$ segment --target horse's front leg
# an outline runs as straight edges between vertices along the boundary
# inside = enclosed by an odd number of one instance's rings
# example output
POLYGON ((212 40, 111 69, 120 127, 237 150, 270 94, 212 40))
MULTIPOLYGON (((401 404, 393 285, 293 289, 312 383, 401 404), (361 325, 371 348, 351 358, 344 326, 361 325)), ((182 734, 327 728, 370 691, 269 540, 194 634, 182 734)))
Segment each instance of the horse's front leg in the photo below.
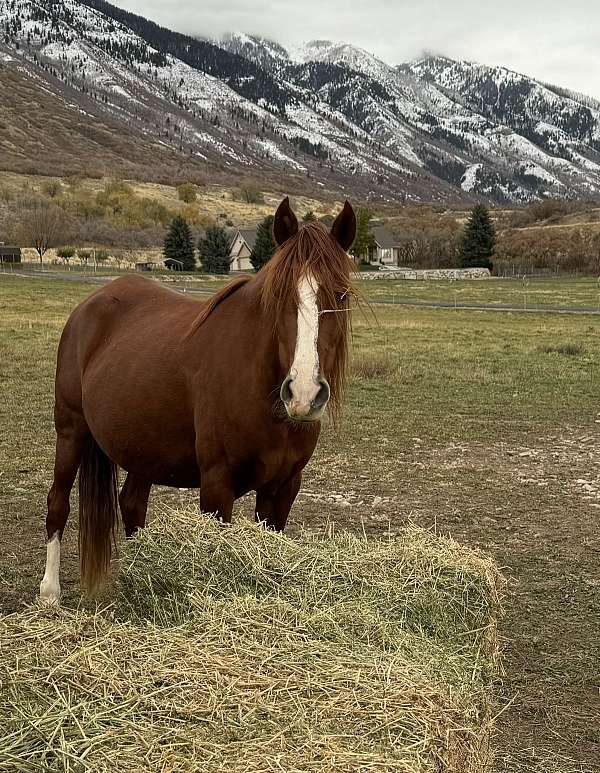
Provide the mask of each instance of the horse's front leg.
POLYGON ((212 515, 223 523, 231 523, 232 513, 235 496, 230 473, 226 467, 218 465, 201 470, 200 505, 201 512, 212 515))
POLYGON ((277 489, 265 488, 257 490, 256 497, 255 517, 258 522, 262 523, 269 529, 280 532, 284 530, 290 510, 300 488, 302 475, 298 473, 277 489))

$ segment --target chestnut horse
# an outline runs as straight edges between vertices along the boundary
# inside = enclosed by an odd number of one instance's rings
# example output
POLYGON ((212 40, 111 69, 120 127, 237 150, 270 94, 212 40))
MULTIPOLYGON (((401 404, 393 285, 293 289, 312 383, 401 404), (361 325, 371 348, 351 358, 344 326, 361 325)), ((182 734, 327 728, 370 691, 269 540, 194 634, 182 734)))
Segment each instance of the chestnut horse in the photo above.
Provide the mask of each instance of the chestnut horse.
POLYGON ((325 407, 336 417, 342 398, 346 368, 351 262, 347 252, 354 239, 357 220, 348 201, 328 232, 320 222, 309 222, 300 229, 286 197, 277 209, 273 229, 278 250, 257 275, 238 277, 204 303, 137 276, 119 278, 91 295, 74 310, 64 328, 58 350, 55 392, 56 453, 53 484, 48 495, 46 568, 39 592, 43 602, 59 602, 60 543, 69 512, 70 492, 79 469, 79 544, 82 585, 91 593, 97 589, 108 572, 119 504, 127 538, 144 525, 151 486, 200 487, 200 509, 230 523, 234 499, 256 490, 256 518, 268 527, 282 531, 301 483, 302 471, 315 449, 325 407), (121 493, 117 495, 117 466, 128 472, 121 493))

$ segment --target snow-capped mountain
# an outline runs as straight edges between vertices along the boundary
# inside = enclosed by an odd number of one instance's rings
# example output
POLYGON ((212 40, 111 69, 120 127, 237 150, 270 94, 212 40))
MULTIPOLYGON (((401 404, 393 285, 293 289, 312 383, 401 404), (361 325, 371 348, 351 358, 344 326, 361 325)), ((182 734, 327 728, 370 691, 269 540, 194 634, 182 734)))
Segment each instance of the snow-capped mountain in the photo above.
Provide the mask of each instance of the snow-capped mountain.
POLYGON ((505 70, 435 57, 393 67, 355 46, 316 40, 289 50, 277 43, 244 34, 231 34, 219 41, 190 38, 99 0, 0 0, 0 69, 14 67, 33 76, 36 71, 60 84, 65 100, 79 104, 92 121, 98 110, 137 133, 185 156, 250 176, 277 175, 367 197, 447 202, 460 198, 516 202, 547 196, 593 196, 600 192, 600 106, 591 100, 505 70))

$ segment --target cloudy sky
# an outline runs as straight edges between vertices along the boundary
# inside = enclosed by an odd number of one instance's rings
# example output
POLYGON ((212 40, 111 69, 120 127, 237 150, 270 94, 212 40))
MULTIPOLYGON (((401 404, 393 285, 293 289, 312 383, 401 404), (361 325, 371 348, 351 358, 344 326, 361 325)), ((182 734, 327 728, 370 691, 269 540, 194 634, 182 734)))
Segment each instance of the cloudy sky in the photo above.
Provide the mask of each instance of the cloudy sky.
POLYGON ((316 38, 348 42, 363 47, 392 65, 420 55, 425 51, 492 64, 502 65, 529 75, 600 98, 600 3, 596 0, 417 0, 304 0, 286 3, 276 0, 112 0, 117 4, 173 29, 202 36, 218 36, 228 31, 242 31, 275 39, 286 45, 316 38))

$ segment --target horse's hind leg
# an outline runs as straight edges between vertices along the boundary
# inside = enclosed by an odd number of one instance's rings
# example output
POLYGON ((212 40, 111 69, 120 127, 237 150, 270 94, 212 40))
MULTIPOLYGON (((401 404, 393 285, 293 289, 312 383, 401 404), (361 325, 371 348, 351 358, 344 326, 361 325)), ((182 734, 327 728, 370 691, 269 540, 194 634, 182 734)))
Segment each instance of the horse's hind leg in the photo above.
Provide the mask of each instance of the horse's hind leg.
POLYGON ((83 417, 79 414, 63 411, 55 411, 55 421, 57 435, 53 483, 48 494, 47 501, 46 533, 47 537, 47 552, 45 573, 40 585, 40 601, 49 604, 58 604, 60 597, 59 571, 60 567, 60 543, 70 510, 70 495, 82 457, 85 444, 90 433, 83 417))
POLYGON ((137 476, 128 473, 126 479, 119 496, 119 503, 123 520, 124 527, 127 538, 132 537, 139 529, 144 527, 146 518, 149 495, 152 484, 146 480, 137 476))

